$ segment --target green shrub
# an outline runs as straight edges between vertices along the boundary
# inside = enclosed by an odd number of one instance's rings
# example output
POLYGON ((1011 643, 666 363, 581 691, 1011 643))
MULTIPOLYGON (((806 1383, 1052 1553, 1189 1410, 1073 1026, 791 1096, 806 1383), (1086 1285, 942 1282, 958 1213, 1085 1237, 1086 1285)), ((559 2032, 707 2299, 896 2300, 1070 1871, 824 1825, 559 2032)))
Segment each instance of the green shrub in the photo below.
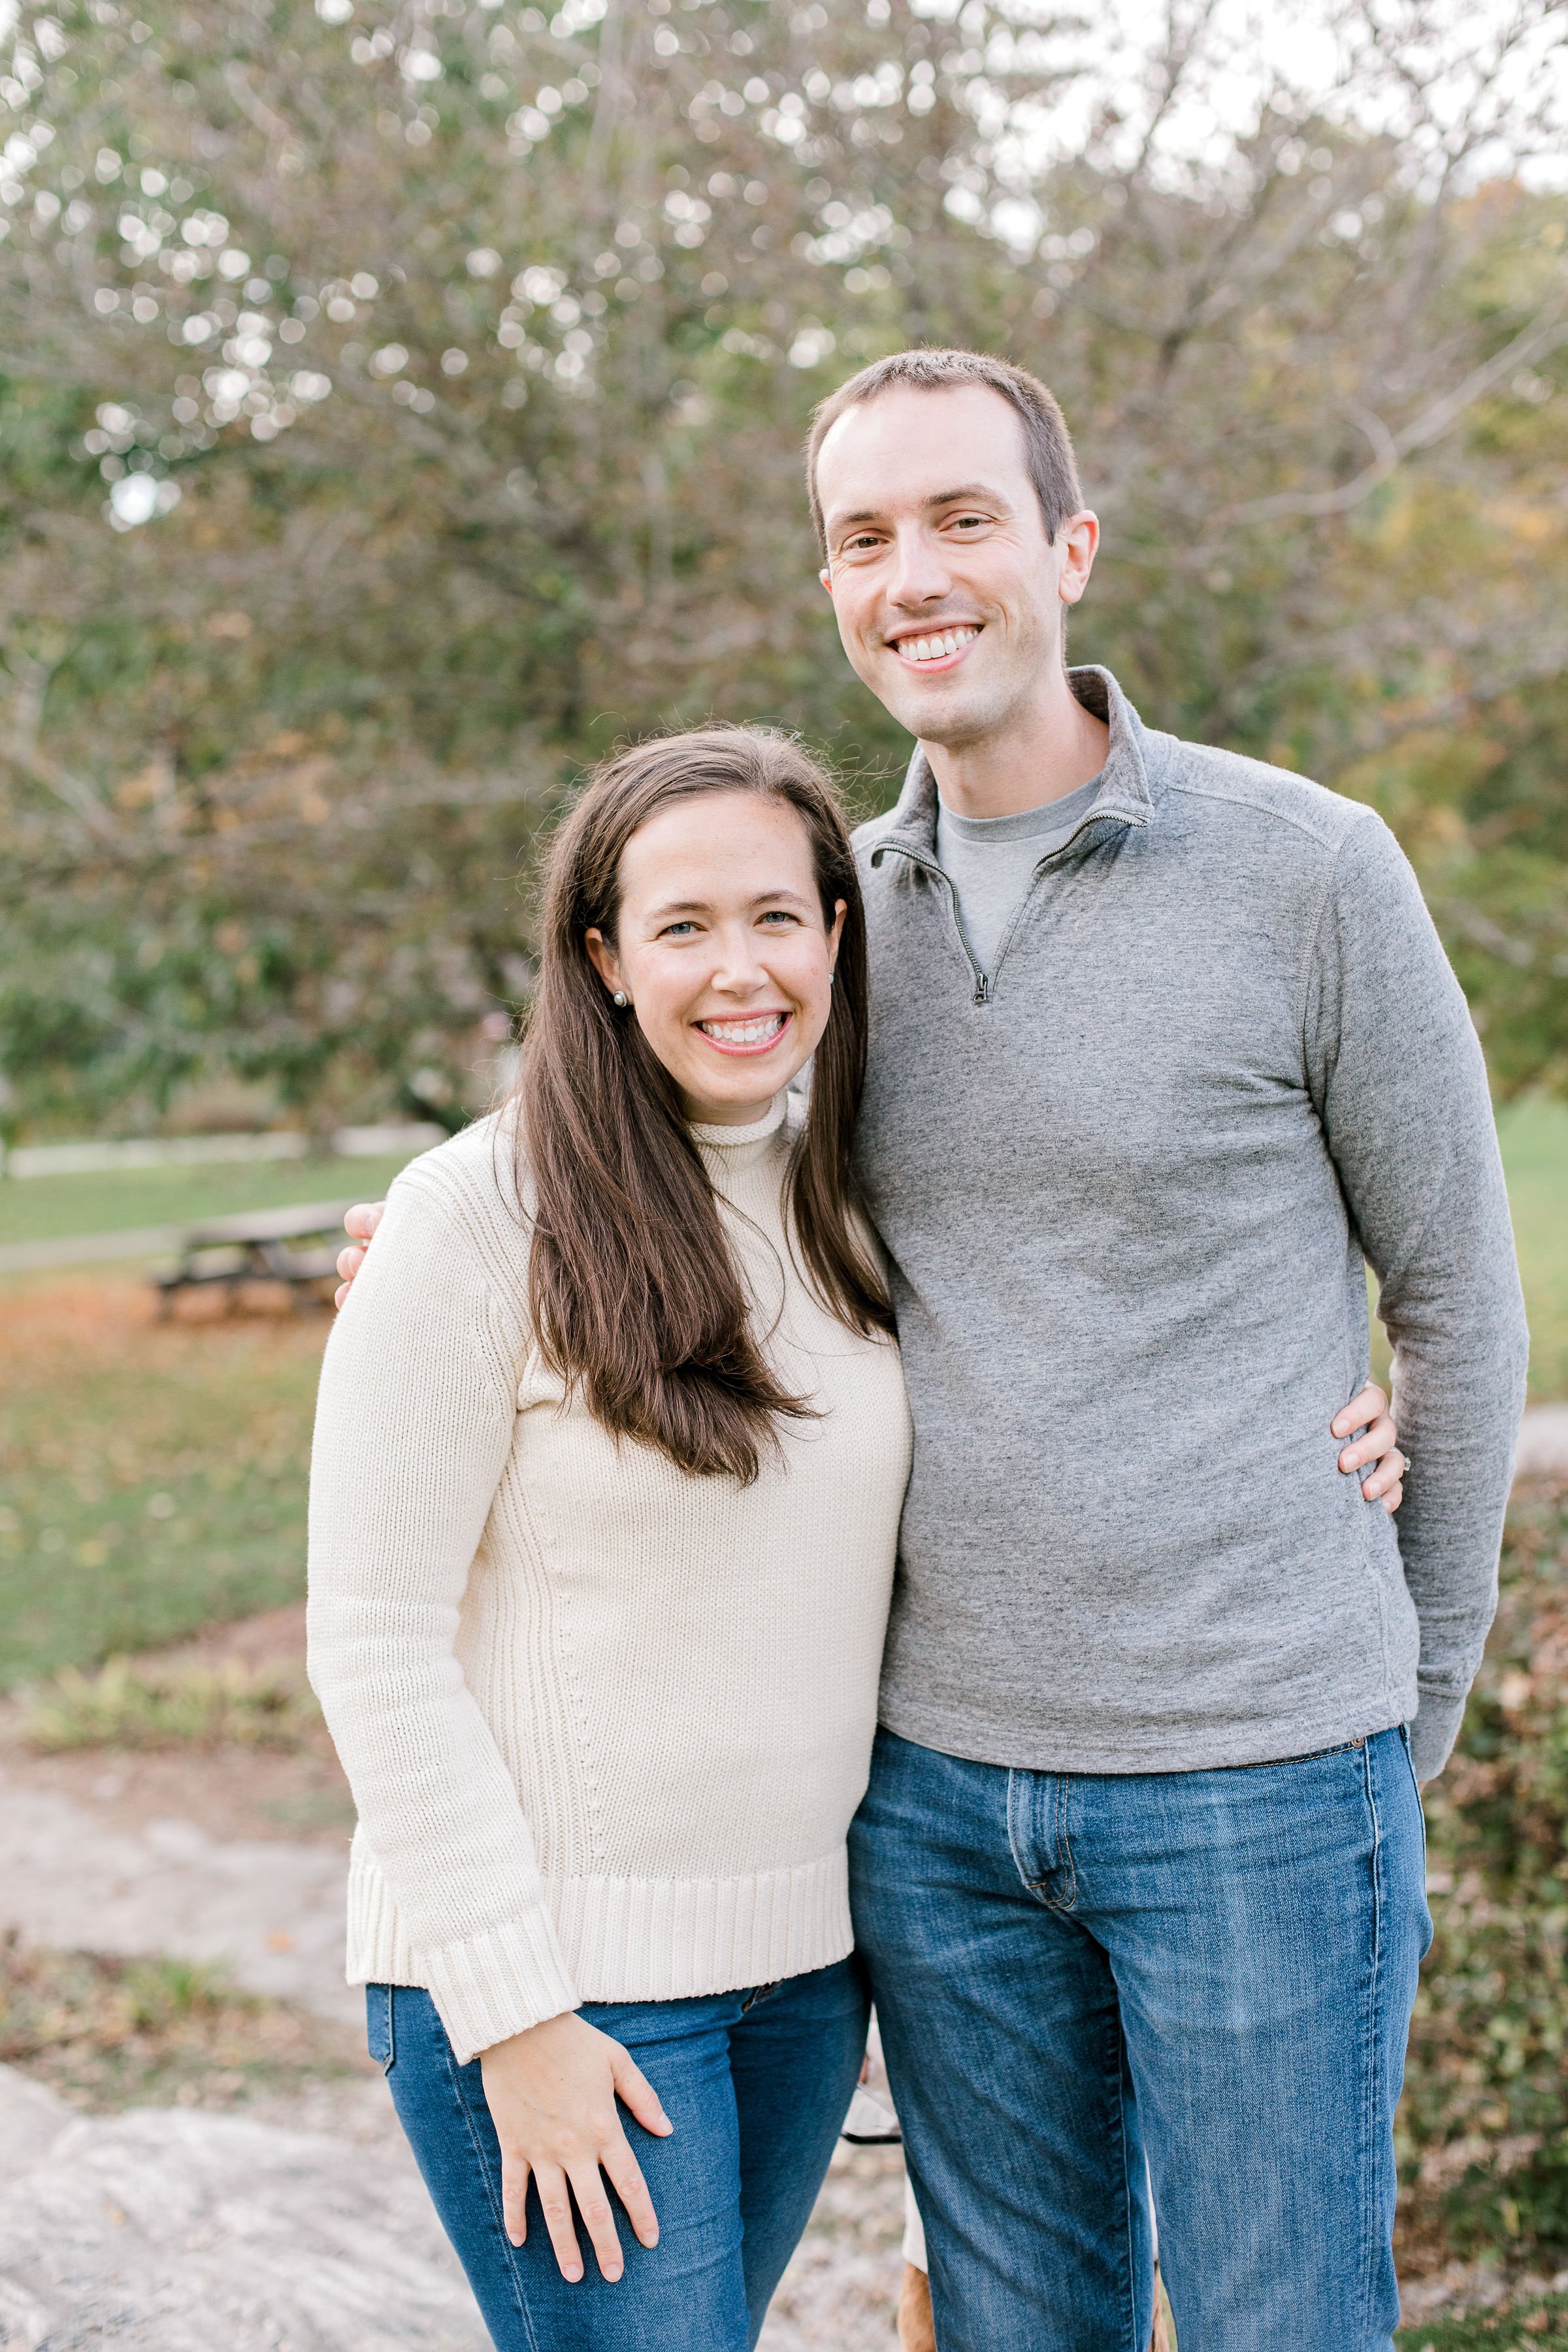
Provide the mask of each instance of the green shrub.
POLYGON ((1540 1486, 1516 1498, 1504 1554, 1500 1608, 1454 1761, 1427 1795, 1429 1881, 1436 1938, 1422 1976, 1399 2125, 1406 2237, 1465 2256, 1498 2249, 1510 2260, 1568 2252, 1568 2095, 1563 2085, 1568 2001, 1563 1952, 1568 1939, 1568 1486, 1540 1486))

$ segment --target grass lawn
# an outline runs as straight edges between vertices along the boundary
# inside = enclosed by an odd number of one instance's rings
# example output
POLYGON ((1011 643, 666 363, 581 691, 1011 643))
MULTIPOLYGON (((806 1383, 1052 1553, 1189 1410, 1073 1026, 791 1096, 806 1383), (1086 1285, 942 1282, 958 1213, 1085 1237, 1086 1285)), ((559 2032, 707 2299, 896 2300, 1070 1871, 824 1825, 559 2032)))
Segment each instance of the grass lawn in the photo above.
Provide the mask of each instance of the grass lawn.
POLYGON ((1530 1099, 1505 1108, 1500 1118, 1500 1129, 1531 1334, 1531 1396, 1533 1402, 1568 1400, 1568 1103, 1530 1099))
POLYGON ((0 1288, 0 1688, 115 1653, 167 1644, 204 1625, 290 1601, 303 1590, 306 1465, 315 1384, 329 1318, 323 1312, 156 1323, 148 1284, 119 1271, 14 1280, 0 1288))
MULTIPOLYGON (((0 1278, 0 1686, 177 1640, 201 1626, 284 1602, 302 1590, 305 1471, 316 1374, 328 1321, 321 1314, 154 1323, 147 1285, 124 1271, 0 1278)), ((377 1197, 396 1170, 396 1160, 336 1160, 140 1171, 0 1183, 0 1242, 125 1228, 318 1198, 377 1197)), ((1505 1110, 1500 1123, 1533 1333, 1532 1395, 1538 1400, 1568 1398, 1568 1106, 1531 1101, 1505 1110)))
MULTIPOLYGON (((1537 1097, 1508 1106, 1499 1115, 1499 1127, 1531 1335, 1530 1402, 1537 1403, 1568 1401, 1568 1104, 1537 1097)), ((1383 1329, 1373 1320, 1373 1376, 1387 1385, 1389 1352, 1383 1329)), ((1376 1286, 1369 1276, 1369 1292, 1375 1304, 1376 1286)))
POLYGON ((379 1199, 408 1155, 389 1158, 313 1160, 155 1168, 0 1181, 0 1245, 194 1222, 218 1215, 319 1202, 379 1199))

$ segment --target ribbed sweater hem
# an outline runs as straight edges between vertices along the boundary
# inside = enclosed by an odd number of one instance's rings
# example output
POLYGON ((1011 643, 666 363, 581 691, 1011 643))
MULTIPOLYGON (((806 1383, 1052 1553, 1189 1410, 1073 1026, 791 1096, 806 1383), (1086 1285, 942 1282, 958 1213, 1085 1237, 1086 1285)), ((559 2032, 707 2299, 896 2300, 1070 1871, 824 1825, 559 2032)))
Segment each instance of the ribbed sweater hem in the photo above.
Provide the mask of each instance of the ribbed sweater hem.
POLYGON ((411 1941, 381 1872, 373 1858, 356 1853, 351 1867, 348 1901, 347 1979, 352 1984, 386 1982, 428 1989, 459 2061, 583 2002, 678 2000, 773 1982, 833 1964, 852 1949, 846 1849, 810 1864, 721 1879, 655 1880, 603 1877, 543 1880, 542 1903, 519 1917, 458 1943, 424 1950, 411 1941))

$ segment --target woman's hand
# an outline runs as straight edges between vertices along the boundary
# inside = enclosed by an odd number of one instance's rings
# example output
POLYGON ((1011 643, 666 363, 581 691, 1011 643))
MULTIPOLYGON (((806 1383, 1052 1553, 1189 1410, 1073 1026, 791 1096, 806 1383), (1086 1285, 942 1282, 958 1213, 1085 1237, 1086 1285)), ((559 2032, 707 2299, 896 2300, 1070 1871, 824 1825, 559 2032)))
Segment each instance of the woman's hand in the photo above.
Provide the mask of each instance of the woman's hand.
POLYGON ((584 2267, 573 2223, 571 2201, 574 2195, 606 2282, 621 2278, 624 2263, 604 2175, 618 2192, 639 2242, 651 2249, 659 2232, 649 2194, 619 2117, 617 2095, 648 2132, 663 2137, 673 2130, 652 2087, 622 2046, 574 2012, 559 2015, 480 2053, 484 2092, 501 2149, 503 2223, 511 2243, 521 2246, 526 2236, 525 2201, 530 2175, 533 2175, 560 2270, 569 2282, 581 2280, 584 2267))
POLYGON ((1396 1513, 1403 1498, 1403 1479, 1409 1466, 1409 1458, 1398 1448, 1396 1426, 1389 1414, 1390 1398, 1379 1385, 1370 1382, 1331 1423, 1331 1434, 1345 1438, 1360 1428, 1363 1433, 1341 1452, 1338 1465, 1344 1474, 1359 1470, 1368 1464, 1377 1465, 1363 1483, 1363 1495, 1369 1500, 1381 1499, 1386 1512, 1396 1513))
POLYGON ((334 1307, 341 1308, 363 1262, 369 1244, 384 1215, 385 1202, 358 1204, 349 1210, 343 1220, 345 1228, 358 1245, 348 1247, 340 1252, 337 1260, 337 1271, 342 1278, 334 1297, 334 1307))

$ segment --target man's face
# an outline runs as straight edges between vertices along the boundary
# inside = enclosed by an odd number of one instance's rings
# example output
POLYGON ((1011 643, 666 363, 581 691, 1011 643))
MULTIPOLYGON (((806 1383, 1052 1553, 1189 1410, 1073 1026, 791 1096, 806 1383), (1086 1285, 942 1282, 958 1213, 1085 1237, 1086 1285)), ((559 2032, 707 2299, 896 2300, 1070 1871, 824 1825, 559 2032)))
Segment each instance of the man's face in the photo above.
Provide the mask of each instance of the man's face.
POLYGON ((1083 593, 1099 532, 1092 515, 1070 518, 1051 544, 1026 463, 1022 421, 1005 397, 983 384, 925 390, 900 385, 847 410, 830 428, 818 453, 817 483, 828 545, 823 581, 833 595, 842 643, 854 670, 903 726, 922 740, 958 749, 983 741, 1017 719, 1060 659, 1062 606, 1083 593))

